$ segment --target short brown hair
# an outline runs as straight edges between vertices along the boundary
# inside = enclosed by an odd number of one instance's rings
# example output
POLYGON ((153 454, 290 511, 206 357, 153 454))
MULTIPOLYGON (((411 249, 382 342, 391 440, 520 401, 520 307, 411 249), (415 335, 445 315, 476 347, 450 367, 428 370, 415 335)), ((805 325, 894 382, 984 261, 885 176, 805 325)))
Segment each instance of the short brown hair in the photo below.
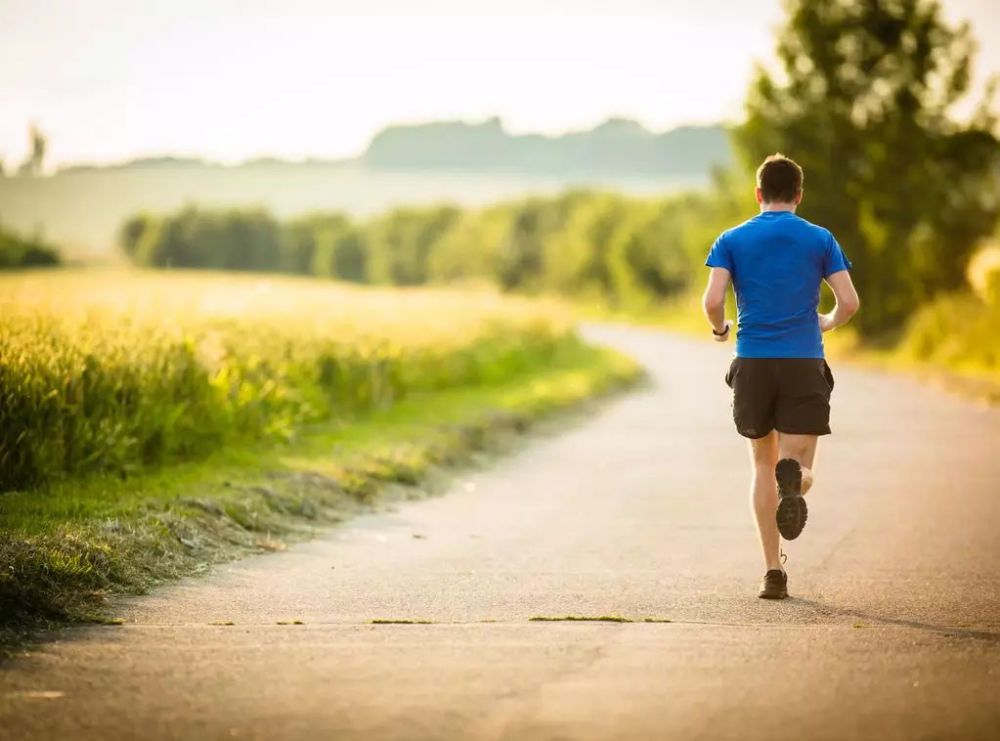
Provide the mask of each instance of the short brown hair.
POLYGON ((791 159, 780 153, 776 153, 767 157, 757 170, 756 177, 757 186, 761 191, 764 203, 792 203, 801 192, 804 176, 801 167, 791 159))

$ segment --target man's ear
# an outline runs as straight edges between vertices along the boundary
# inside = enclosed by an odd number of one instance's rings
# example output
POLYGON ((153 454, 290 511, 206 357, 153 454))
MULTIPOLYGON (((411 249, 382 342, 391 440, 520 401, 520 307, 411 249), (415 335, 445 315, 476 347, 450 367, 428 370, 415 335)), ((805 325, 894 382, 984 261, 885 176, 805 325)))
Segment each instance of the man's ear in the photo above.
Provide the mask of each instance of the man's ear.
POLYGON ((764 203, 761 189, 758 186, 755 190, 756 203, 760 204, 764 203))
POLYGON ((803 191, 801 188, 794 201, 794 205, 799 205, 801 203, 803 195, 803 191))

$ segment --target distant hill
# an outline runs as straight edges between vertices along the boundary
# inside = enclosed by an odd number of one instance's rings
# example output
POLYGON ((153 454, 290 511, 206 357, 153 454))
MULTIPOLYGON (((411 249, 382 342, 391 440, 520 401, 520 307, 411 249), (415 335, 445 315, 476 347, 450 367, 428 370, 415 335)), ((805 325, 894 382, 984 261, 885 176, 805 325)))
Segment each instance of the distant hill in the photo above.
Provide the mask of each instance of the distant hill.
POLYGON ((535 134, 515 135, 505 130, 500 119, 495 117, 480 123, 453 121, 387 127, 375 136, 361 160, 369 167, 384 169, 460 170, 526 173, 601 175, 708 175, 713 165, 728 166, 733 159, 726 129, 720 125, 679 127, 662 133, 651 132, 634 120, 614 117, 592 129, 555 136, 535 134))
POLYGON ((357 159, 312 159, 294 161, 265 156, 228 166, 195 157, 157 156, 103 164, 78 163, 60 167, 58 173, 75 174, 98 171, 137 171, 227 168, 361 167, 375 170, 503 173, 578 178, 676 176, 706 179, 714 166, 728 167, 734 160, 726 129, 723 125, 683 126, 656 134, 632 119, 612 118, 591 129, 554 136, 509 133, 496 116, 479 123, 450 121, 388 126, 374 136, 366 151, 357 159))

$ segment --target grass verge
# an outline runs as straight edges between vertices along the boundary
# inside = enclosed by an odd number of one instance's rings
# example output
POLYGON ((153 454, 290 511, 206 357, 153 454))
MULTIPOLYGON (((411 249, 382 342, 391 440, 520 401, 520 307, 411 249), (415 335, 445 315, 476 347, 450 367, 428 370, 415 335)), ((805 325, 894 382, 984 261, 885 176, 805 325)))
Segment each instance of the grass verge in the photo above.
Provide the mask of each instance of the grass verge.
POLYGON ((102 621, 108 595, 141 592, 160 582, 203 571, 213 564, 256 552, 282 549, 284 542, 307 539, 323 528, 370 509, 384 495, 421 496, 441 490, 441 466, 469 462, 482 452, 500 449, 539 418, 636 381, 641 374, 634 362, 614 352, 574 343, 565 347, 547 366, 490 384, 416 394, 390 407, 334 424, 312 426, 293 446, 226 448, 199 462, 169 466, 126 479, 104 474, 63 480, 32 491, 5 493, 0 521, 0 646, 13 647, 37 628, 66 621, 102 621))

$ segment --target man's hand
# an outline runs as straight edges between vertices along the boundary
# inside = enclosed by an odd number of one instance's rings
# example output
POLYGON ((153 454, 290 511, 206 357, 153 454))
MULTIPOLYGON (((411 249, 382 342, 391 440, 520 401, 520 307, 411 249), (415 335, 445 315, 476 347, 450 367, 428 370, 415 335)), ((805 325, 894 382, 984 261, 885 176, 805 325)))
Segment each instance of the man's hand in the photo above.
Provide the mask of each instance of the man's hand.
POLYGON ((832 314, 819 314, 818 316, 819 326, 822 332, 827 332, 831 330, 835 327, 834 320, 832 314))
POLYGON ((726 342, 731 334, 731 329, 734 323, 733 320, 725 320, 724 324, 724 328, 720 335, 713 327, 713 338, 719 342, 726 342))

